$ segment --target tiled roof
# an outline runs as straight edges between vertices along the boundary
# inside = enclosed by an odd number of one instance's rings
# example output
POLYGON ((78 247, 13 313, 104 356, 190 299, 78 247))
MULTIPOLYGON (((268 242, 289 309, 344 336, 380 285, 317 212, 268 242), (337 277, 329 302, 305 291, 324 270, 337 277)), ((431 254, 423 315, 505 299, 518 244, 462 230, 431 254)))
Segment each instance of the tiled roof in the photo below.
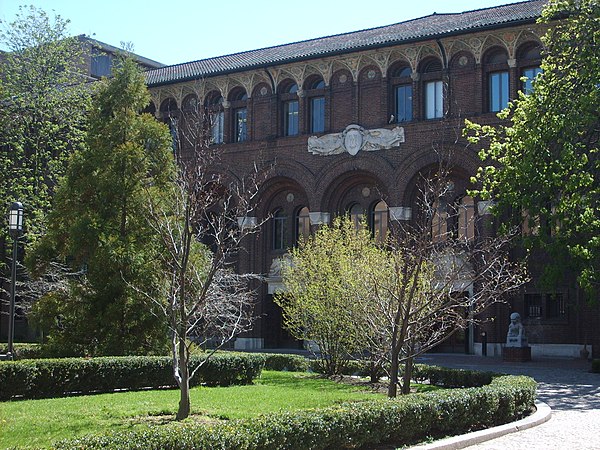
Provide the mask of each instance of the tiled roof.
POLYGON ((531 0, 495 7, 450 14, 435 14, 391 25, 320 38, 190 62, 160 68, 146 72, 147 83, 151 86, 228 73, 237 72, 250 69, 356 50, 397 44, 474 31, 491 27, 532 22, 539 17, 547 0, 531 0))

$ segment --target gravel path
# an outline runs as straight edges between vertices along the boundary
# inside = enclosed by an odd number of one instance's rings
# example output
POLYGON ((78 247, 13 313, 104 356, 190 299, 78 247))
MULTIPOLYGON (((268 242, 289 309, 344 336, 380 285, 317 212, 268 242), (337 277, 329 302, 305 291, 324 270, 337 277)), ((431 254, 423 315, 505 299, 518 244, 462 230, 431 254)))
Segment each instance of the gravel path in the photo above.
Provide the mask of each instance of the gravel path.
POLYGON ((571 450, 596 449, 600 450, 600 374, 590 373, 590 362, 570 359, 555 360, 545 359, 524 363, 506 363, 497 358, 486 358, 468 355, 445 355, 425 355, 419 362, 457 368, 498 371, 503 373, 528 375, 538 381, 538 398, 552 408, 552 417, 548 422, 530 429, 506 435, 468 448, 477 450, 538 449, 567 449, 571 450))

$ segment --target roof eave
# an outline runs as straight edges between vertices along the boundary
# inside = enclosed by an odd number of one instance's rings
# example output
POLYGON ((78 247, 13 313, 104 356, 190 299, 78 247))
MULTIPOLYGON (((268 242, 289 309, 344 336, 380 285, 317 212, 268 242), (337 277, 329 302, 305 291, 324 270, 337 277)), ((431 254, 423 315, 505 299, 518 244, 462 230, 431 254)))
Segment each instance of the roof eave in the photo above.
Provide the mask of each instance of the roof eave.
POLYGON ((351 53, 366 50, 384 48, 399 45, 461 35, 471 34, 477 32, 485 31, 491 29, 499 29, 511 27, 517 25, 522 25, 536 23, 539 17, 512 20, 496 24, 486 25, 469 29, 455 30, 431 35, 423 37, 419 37, 355 47, 351 49, 337 50, 310 55, 283 59, 275 62, 256 64, 233 69, 217 71, 209 74, 183 77, 174 80, 148 84, 148 87, 156 87, 196 80, 203 78, 209 78, 243 72, 250 70, 264 69, 275 66, 297 62, 312 60, 323 57, 328 57, 351 53))

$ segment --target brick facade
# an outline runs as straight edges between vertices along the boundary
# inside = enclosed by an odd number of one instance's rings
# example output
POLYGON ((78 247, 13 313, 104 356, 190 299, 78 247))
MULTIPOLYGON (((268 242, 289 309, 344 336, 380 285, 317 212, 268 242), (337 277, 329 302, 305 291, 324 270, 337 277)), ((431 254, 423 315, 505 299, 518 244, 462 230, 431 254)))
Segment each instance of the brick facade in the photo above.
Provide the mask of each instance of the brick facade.
MULTIPOLYGON (((499 124, 495 112, 490 112, 490 77, 492 73, 508 72, 508 96, 514 99, 521 88, 522 68, 539 66, 539 57, 531 59, 531 48, 539 48, 544 29, 532 17, 480 29, 459 23, 465 30, 390 43, 319 54, 318 47, 331 45, 331 37, 304 42, 316 55, 299 57, 290 62, 278 62, 279 54, 297 49, 298 43, 267 49, 273 56, 259 67, 237 67, 229 61, 237 55, 180 65, 149 75, 149 83, 157 115, 174 114, 188 95, 196 96, 201 103, 211 96, 221 95, 224 120, 223 166, 230 177, 243 177, 258 159, 274 163, 274 168, 262 187, 256 216, 264 218, 278 211, 287 217, 286 242, 291 246, 295 239, 295 218, 301 208, 334 216, 358 204, 367 213, 381 200, 398 212, 414 208, 416 178, 437 163, 436 146, 452 151, 453 180, 457 198, 464 196, 480 163, 476 150, 460 136, 465 117, 483 124, 499 124), (389 149, 322 156, 308 153, 308 136, 342 132, 352 123, 367 129, 404 127, 405 142, 389 149), (442 118, 426 119, 425 93, 432 81, 442 81, 444 109, 442 118), (397 124, 394 86, 403 83, 412 87, 412 119, 397 124), (315 97, 324 97, 324 132, 311 134, 311 99, 315 97), (286 136, 284 103, 298 101, 298 135, 286 136), (247 108, 247 139, 236 143, 235 112, 239 108, 247 108), (190 75, 186 72, 201 64, 221 69, 190 75), (232 95, 243 91, 248 98, 232 101, 232 95), (403 67, 410 69, 408 78, 395 69, 403 67), (311 89, 321 79, 325 87, 311 89), (218 65, 231 64, 230 69, 218 65)), ((511 306, 497 305, 486 313, 490 321, 470 331, 478 344, 484 330, 489 344, 504 343, 510 311, 519 311, 533 331, 530 342, 544 344, 591 344, 593 331, 586 318, 592 315, 585 310, 576 289, 565 289, 566 310, 557 318, 528 318, 524 294, 515 298, 511 306)), ((249 347, 289 347, 298 345, 281 328, 281 318, 265 284, 257 311, 260 318, 252 334, 244 338, 249 347)), ((247 249, 239 263, 240 270, 268 274, 273 260, 283 255, 286 249, 273 249, 273 221, 268 221, 256 237, 247 238, 247 249)), ((442 349, 474 351, 461 343, 462 336, 449 341, 442 349)), ((478 217, 480 234, 494 229, 481 223, 494 220, 488 217, 478 217)), ((544 1, 523 2, 523 7, 541 7, 544 1)), ((489 15, 505 10, 499 7, 489 9, 489 15)), ((456 19, 468 22, 468 12, 456 19)), ((420 20, 437 20, 435 15, 420 20)), ((254 57, 250 52, 239 59, 254 57)))

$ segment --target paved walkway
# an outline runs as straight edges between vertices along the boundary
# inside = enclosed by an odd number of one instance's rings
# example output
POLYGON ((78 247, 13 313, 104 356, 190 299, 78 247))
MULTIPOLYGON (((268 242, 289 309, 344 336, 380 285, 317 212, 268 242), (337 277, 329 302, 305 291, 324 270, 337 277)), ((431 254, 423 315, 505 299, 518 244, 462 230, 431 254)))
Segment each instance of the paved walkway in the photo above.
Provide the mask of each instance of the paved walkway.
POLYGON ((520 450, 539 449, 600 450, 600 374, 589 372, 591 364, 585 361, 573 359, 548 359, 540 358, 534 361, 523 363, 507 363, 498 358, 467 355, 437 354, 428 354, 418 359, 418 362, 456 368, 494 371, 511 374, 521 374, 533 377, 538 383, 538 399, 552 407, 552 418, 544 424, 522 431, 506 435, 468 448, 476 450, 499 450, 516 449, 520 450))

